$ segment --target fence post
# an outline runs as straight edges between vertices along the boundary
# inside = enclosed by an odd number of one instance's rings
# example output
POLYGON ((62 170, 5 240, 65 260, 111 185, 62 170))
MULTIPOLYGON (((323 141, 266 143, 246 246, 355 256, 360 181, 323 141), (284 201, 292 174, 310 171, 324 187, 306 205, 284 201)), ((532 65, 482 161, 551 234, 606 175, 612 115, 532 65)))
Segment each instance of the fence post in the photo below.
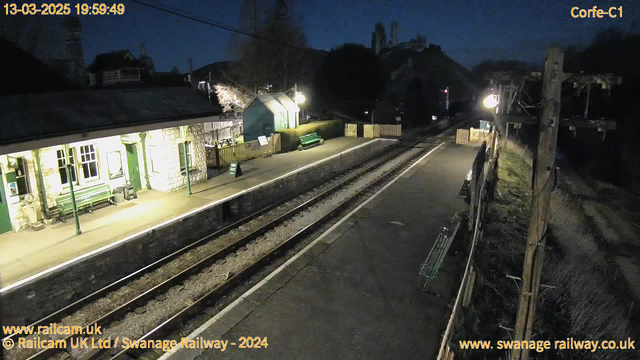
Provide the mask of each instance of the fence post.
POLYGON ((220 166, 220 155, 218 145, 216 144, 215 148, 214 146, 215 162, 216 162, 215 164, 216 168, 219 168, 220 166))
POLYGON ((465 294, 463 300, 462 307, 466 308, 469 306, 471 299, 474 284, 476 275, 476 272, 472 265, 469 278, 466 285, 465 294))

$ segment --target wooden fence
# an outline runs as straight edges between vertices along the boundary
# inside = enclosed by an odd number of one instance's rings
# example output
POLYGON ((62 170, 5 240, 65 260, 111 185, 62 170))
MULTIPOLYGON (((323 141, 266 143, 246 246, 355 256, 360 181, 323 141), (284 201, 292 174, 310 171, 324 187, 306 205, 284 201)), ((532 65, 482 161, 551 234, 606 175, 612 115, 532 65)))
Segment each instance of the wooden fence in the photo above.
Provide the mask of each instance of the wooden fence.
MULTIPOLYGON (((385 124, 363 124, 363 137, 368 138, 377 138, 387 136, 391 136, 398 137, 402 136, 402 129, 401 125, 385 124)), ((357 132, 358 124, 345 124, 345 136, 353 137, 357 137, 357 132)))
POLYGON ((471 246, 463 277, 455 301, 440 347, 437 360, 454 360, 454 355, 451 341, 453 334, 453 330, 457 321, 461 307, 466 307, 470 304, 476 273, 474 269, 473 262, 476 246, 482 239, 482 221, 484 212, 488 202, 487 199, 489 185, 494 179, 495 168, 498 156, 498 137, 495 128, 489 134, 489 141, 484 142, 476 158, 472 167, 474 172, 470 187, 472 194, 470 206, 469 227, 472 231, 472 237, 471 246), (488 157, 488 164, 484 161, 488 157))
POLYGON ((458 129, 456 135, 456 143, 459 144, 480 143, 485 142, 491 142, 492 132, 481 129, 469 128, 471 129, 458 129))
POLYGON ((470 133, 469 140, 471 142, 479 142, 481 143, 485 141, 490 143, 491 139, 491 132, 482 129, 478 129, 470 128, 470 130, 469 135, 470 133))
POLYGON ((281 135, 275 132, 271 137, 267 138, 269 142, 265 145, 260 145, 259 141, 257 140, 247 142, 233 146, 224 147, 220 148, 216 147, 207 147, 207 163, 208 167, 216 168, 228 166, 231 162, 238 161, 245 161, 256 158, 280 152, 281 150, 281 135))
POLYGON ((395 136, 399 137, 402 136, 402 126, 399 124, 395 125, 387 124, 379 124, 381 125, 376 125, 380 127, 380 136, 395 136))
POLYGON ((469 144, 469 132, 471 132, 467 129, 457 129, 456 138, 456 144, 465 144, 463 145, 469 144))

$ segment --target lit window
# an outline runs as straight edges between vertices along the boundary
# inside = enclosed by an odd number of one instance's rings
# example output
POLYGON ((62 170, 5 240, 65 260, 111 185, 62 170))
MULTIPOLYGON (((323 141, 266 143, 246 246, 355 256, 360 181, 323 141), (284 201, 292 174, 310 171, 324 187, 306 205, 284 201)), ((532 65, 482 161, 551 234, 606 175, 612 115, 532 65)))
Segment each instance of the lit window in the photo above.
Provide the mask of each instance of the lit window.
MULTIPOLYGON (((184 159, 185 161, 184 148, 185 148, 184 143, 180 143, 182 144, 178 144, 179 153, 180 165, 180 169, 181 171, 185 171, 185 166, 184 159)), ((189 167, 193 166, 192 165, 192 159, 191 142, 186 142, 186 146, 188 162, 189 167)))
POLYGON ((16 176, 16 181, 18 189, 18 195, 24 195, 29 194, 31 191, 28 176, 28 168, 26 160, 24 157, 19 157, 15 160, 17 160, 16 176))
MULTIPOLYGON (((65 155, 64 150, 57 150, 57 156, 58 166, 60 179, 62 185, 68 185, 68 178, 67 176, 65 155)), ((71 166, 71 175, 73 183, 77 182, 74 155, 74 148, 69 148, 69 158, 71 166)))
POLYGON ((94 179, 99 177, 96 152, 93 144, 89 145, 85 145, 80 147, 80 162, 82 167, 83 175, 84 179, 94 179))
POLYGON ((123 177, 123 170, 121 152, 119 151, 115 151, 107 153, 107 162, 109 175, 109 179, 114 179, 118 178, 123 177))

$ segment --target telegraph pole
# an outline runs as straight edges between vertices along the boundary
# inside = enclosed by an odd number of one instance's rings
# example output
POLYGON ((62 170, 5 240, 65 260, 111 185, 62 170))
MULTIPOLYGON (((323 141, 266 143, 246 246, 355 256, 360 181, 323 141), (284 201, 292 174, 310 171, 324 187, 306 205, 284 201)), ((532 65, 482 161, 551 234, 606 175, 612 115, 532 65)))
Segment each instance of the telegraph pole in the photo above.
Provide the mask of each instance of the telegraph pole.
MULTIPOLYGON (((542 114, 539 120, 539 135, 533 170, 533 190, 531 215, 524 262, 520 299, 515 328, 515 341, 531 340, 537 299, 542 271, 547 230, 548 226, 551 191, 554 180, 555 160, 561 100, 561 86, 563 78, 563 49, 558 47, 552 47, 548 50, 543 79, 542 114)), ((511 360, 528 360, 530 351, 526 349, 519 350, 513 349, 511 360)))

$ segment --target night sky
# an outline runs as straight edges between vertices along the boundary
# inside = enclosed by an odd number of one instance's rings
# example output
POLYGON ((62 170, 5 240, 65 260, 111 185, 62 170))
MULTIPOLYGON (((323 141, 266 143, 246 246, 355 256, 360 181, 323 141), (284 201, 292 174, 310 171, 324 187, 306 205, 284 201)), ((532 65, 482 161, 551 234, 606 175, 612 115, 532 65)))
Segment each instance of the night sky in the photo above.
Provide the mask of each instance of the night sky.
MULTIPOLYGON (((427 42, 440 45, 443 51, 468 69, 483 59, 516 59, 537 62, 543 62, 546 47, 552 44, 566 45, 587 45, 597 31, 613 26, 621 30, 638 32, 638 25, 640 3, 627 0, 610 1, 546 0, 443 1, 427 0, 396 1, 382 0, 325 0, 307 1, 299 0, 296 11, 301 20, 311 47, 326 50, 346 42, 355 42, 370 46, 372 32, 376 22, 382 21, 387 29, 388 37, 391 20, 399 23, 399 41, 406 41, 420 34, 426 36, 427 42), (569 15, 572 6, 589 7, 594 5, 607 9, 611 6, 623 6, 623 19, 574 19, 569 15)), ((194 69, 213 62, 227 60, 227 45, 231 37, 230 32, 124 1, 127 10, 123 16, 82 16, 85 60, 88 66, 97 53, 129 48, 136 57, 140 55, 139 43, 144 42, 157 70, 168 71, 175 65, 184 73, 188 70, 188 57, 193 59, 194 69)), ((209 19, 217 23, 238 27, 241 0, 158 0, 157 4, 171 7, 209 19)))

